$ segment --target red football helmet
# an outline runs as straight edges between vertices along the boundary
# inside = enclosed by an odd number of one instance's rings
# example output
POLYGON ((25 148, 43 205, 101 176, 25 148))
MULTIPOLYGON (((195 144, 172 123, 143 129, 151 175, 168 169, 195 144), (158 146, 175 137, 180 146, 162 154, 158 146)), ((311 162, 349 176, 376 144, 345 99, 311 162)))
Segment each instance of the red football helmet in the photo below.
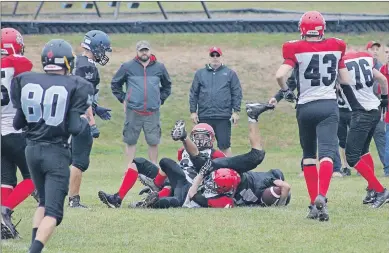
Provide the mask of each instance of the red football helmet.
POLYGON ((234 194, 240 182, 241 181, 240 176, 237 172, 231 169, 226 168, 222 168, 212 172, 211 176, 214 182, 214 186, 213 187, 216 192, 220 194, 227 193, 229 193, 234 194))
POLYGON ((215 133, 212 127, 208 124, 204 123, 200 123, 200 124, 195 125, 192 130, 190 136, 191 140, 195 143, 199 150, 203 150, 212 148, 215 140, 215 133))
POLYGON ((1 31, 1 53, 2 55, 23 54, 24 52, 24 45, 23 38, 19 31, 13 28, 2 28, 1 31))
POLYGON ((309 11, 305 13, 304 13, 300 19, 299 24, 299 31, 301 32, 301 36, 303 37, 308 35, 309 36, 318 36, 322 37, 324 35, 324 31, 326 28, 326 23, 324 18, 320 12, 316 11, 309 11))

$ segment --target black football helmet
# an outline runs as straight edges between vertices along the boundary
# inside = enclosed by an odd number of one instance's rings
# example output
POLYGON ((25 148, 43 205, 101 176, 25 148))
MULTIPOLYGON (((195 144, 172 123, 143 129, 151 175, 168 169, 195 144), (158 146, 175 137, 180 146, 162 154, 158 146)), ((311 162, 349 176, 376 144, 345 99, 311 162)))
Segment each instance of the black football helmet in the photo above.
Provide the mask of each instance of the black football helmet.
POLYGON ((83 42, 81 44, 82 47, 91 51, 94 57, 96 62, 103 66, 107 64, 109 62, 109 58, 106 54, 106 52, 112 52, 111 44, 109 36, 105 33, 99 30, 92 30, 85 34, 83 42))
POLYGON ((74 62, 75 56, 73 52, 72 46, 66 41, 62 39, 53 39, 48 42, 44 47, 41 54, 41 60, 43 67, 44 71, 56 70, 60 70, 65 69, 67 73, 71 73, 74 66, 74 62))

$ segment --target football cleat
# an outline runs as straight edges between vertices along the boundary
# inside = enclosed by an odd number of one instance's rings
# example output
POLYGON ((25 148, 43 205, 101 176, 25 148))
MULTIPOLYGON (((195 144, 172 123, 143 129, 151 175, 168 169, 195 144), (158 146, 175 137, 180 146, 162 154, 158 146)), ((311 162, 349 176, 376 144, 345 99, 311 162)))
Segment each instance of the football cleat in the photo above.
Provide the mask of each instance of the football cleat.
POLYGON ((373 208, 377 208, 381 207, 381 206, 389 201, 389 191, 386 189, 384 189, 384 191, 380 193, 376 193, 376 197, 371 207, 373 208))
POLYGON ((120 208, 121 206, 122 201, 117 193, 113 195, 108 194, 102 191, 99 191, 98 194, 100 200, 110 208, 120 208))
POLYGON ((140 181, 143 185, 148 187, 153 191, 158 191, 161 189, 157 186, 156 186, 153 179, 146 176, 142 174, 139 174, 138 177, 140 181))
POLYGON ((317 219, 318 217, 318 213, 319 213, 315 205, 310 205, 309 208, 309 212, 306 218, 311 219, 317 219))
POLYGON ((171 132, 171 136, 174 141, 178 141, 179 140, 183 141, 186 139, 187 135, 186 129, 185 128, 185 124, 184 120, 177 120, 171 132))
POLYGON ((373 190, 368 190, 367 188, 367 194, 365 198, 363 200, 363 204, 367 204, 374 203, 374 202, 376 198, 377 193, 373 190))
POLYGON ((276 107, 275 106, 271 104, 257 103, 246 103, 246 111, 249 118, 249 121, 254 122, 258 122, 258 119, 259 115, 268 110, 272 110, 276 107))
POLYGON ((16 231, 16 227, 12 222, 12 221, 11 217, 13 212, 10 208, 3 206, 1 208, 2 222, 1 220, 2 228, 2 235, 3 233, 7 235, 8 239, 15 239, 19 238, 19 234, 17 230, 16 231))
POLYGON ((77 196, 69 197, 69 207, 74 208, 88 208, 88 207, 80 203, 80 197, 79 195, 75 195, 77 196))
POLYGON ((318 211, 318 217, 319 221, 327 221, 329 220, 329 216, 327 208, 327 198, 321 195, 318 195, 315 200, 314 203, 318 211))

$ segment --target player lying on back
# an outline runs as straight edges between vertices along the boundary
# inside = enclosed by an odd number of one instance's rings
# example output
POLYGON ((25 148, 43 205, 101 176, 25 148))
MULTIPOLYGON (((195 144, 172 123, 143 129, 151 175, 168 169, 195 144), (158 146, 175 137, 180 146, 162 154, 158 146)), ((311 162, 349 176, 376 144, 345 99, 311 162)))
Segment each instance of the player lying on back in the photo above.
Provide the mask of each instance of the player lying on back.
MULTIPOLYGON (((209 192, 203 190, 200 186, 204 179, 204 185, 210 184, 211 185, 215 183, 211 178, 207 177, 209 174, 220 169, 231 169, 237 172, 239 176, 238 182, 234 179, 234 175, 230 175, 230 185, 225 188, 234 190, 230 197, 235 197, 235 202, 239 204, 260 204, 259 201, 262 192, 271 185, 275 185, 282 188, 281 196, 278 205, 282 206, 287 203, 290 188, 287 183, 279 179, 269 180, 262 186, 255 183, 263 181, 256 174, 246 174, 255 168, 264 160, 265 152, 262 148, 257 122, 260 114, 267 110, 275 108, 271 105, 257 104, 246 104, 246 109, 249 119, 249 138, 252 149, 248 153, 231 157, 220 158, 212 160, 202 157, 197 148, 186 136, 185 125, 183 121, 177 121, 175 126, 172 131, 172 136, 173 140, 181 140, 190 155, 192 161, 197 168, 201 168, 199 173, 196 177, 193 184, 188 193, 185 206, 190 207, 194 207, 199 206, 206 207, 208 200, 207 196, 209 192), (255 196, 249 193, 253 192, 255 196), (235 185, 236 181, 239 184, 235 185)), ((224 203, 218 203, 218 207, 234 206, 234 202, 226 198, 224 203)))
POLYGON ((282 50, 284 61, 276 73, 276 78, 285 99, 289 102, 293 101, 294 95, 292 91, 288 89, 285 80, 289 72, 294 68, 299 68, 296 74, 298 95, 296 110, 296 116, 299 128, 300 142, 303 152, 303 171, 310 199, 309 213, 307 218, 316 219, 323 221, 329 221, 326 197, 333 171, 333 162, 338 146, 338 139, 337 135, 339 116, 339 112, 335 90, 336 79, 342 84, 350 84, 350 77, 342 59, 345 53, 346 45, 343 40, 335 38, 323 38, 326 24, 322 15, 316 11, 310 11, 303 14, 300 20, 299 25, 301 40, 295 40, 284 43, 282 50), (317 159, 317 148, 320 167, 316 169, 317 159))
POLYGON ((99 91, 100 75, 95 63, 98 63, 103 66, 110 60, 106 54, 108 52, 112 52, 111 44, 109 36, 103 32, 98 30, 92 30, 85 34, 83 41, 81 45, 84 50, 82 54, 77 56, 75 60, 75 67, 72 74, 82 77, 93 84, 94 90, 93 102, 92 106, 88 108, 86 114, 89 124, 82 133, 71 137, 72 163, 69 190, 69 206, 75 208, 86 208, 88 207, 80 203, 80 197, 79 193, 81 184, 82 174, 88 169, 90 162, 90 155, 93 143, 93 138, 98 138, 100 134, 95 122, 94 115, 94 111, 101 118, 104 120, 110 120, 111 116, 108 109, 97 105, 97 99, 99 91))
POLYGON ((389 200, 389 191, 385 189, 377 178, 374 173, 374 164, 373 159, 369 151, 369 147, 377 125, 381 118, 381 115, 387 111, 388 107, 388 82, 384 75, 374 68, 374 61, 372 56, 366 52, 357 52, 353 51, 346 54, 344 60, 346 66, 352 78, 350 85, 341 85, 344 94, 352 110, 351 120, 345 148, 347 162, 350 166, 355 168, 365 179, 368 183, 367 190, 367 195, 362 203, 372 203, 372 208, 379 208, 389 200), (373 86, 375 79, 379 82, 381 90, 381 102, 374 94, 373 86))
MULTIPOLYGON (((177 153, 178 163, 170 158, 162 158, 159 164, 161 169, 151 162, 143 158, 135 158, 133 165, 138 171, 140 181, 154 191, 152 192, 157 193, 158 198, 169 197, 171 194, 171 183, 166 179, 164 184, 160 186, 156 186, 155 179, 162 171, 165 175, 165 171, 169 174, 175 183, 176 178, 185 179, 191 184, 198 171, 193 166, 193 164, 190 160, 189 155, 184 148, 180 148, 177 153)), ((212 159, 226 156, 218 150, 213 149, 213 144, 215 140, 215 134, 213 128, 207 124, 201 123, 193 127, 190 137, 203 155, 212 159)), ((101 191, 98 194, 101 201, 109 207, 116 208, 121 206, 122 201, 118 193, 111 195, 101 191)), ((149 206, 149 197, 146 204, 144 200, 135 204, 134 207, 138 206, 145 207, 149 206)))
POLYGON ((31 61, 27 58, 23 56, 24 50, 24 44, 22 35, 16 30, 12 28, 3 28, 1 31, 1 211, 2 215, 1 234, 1 239, 10 239, 18 237, 18 233, 14 227, 11 218, 14 208, 24 201, 34 190, 34 185, 30 175, 26 160, 25 153, 26 142, 24 133, 20 130, 18 131, 13 128, 13 121, 16 111, 10 98, 11 86, 11 82, 14 77, 24 72, 30 71, 33 66, 31 61), (21 182, 17 183, 17 166, 23 178, 21 182))

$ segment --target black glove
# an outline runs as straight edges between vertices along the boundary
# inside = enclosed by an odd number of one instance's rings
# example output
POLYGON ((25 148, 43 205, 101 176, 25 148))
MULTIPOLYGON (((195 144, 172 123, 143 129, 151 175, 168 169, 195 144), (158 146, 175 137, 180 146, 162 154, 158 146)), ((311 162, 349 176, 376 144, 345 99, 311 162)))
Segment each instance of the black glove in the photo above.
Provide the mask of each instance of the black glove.
POLYGON ((199 172, 199 174, 200 174, 204 177, 211 173, 214 169, 212 165, 212 163, 211 159, 207 159, 203 166, 201 168, 199 172))
POLYGON ((111 114, 109 113, 111 110, 112 109, 102 107, 97 105, 95 108, 95 113, 103 120, 110 120, 111 118, 111 114))
POLYGON ((139 193, 139 195, 143 195, 145 193, 149 194, 151 191, 152 190, 148 187, 146 187, 142 189, 139 193))
POLYGON ((385 114, 388 110, 388 95, 381 95, 381 105, 380 103, 382 114, 385 114))
POLYGON ((91 127, 90 125, 91 136, 94 138, 98 138, 100 134, 100 132, 96 125, 92 125, 91 127))
POLYGON ((287 102, 291 102, 292 103, 297 99, 294 93, 289 88, 285 90, 283 90, 281 89, 280 91, 282 95, 282 99, 283 97, 287 102))

